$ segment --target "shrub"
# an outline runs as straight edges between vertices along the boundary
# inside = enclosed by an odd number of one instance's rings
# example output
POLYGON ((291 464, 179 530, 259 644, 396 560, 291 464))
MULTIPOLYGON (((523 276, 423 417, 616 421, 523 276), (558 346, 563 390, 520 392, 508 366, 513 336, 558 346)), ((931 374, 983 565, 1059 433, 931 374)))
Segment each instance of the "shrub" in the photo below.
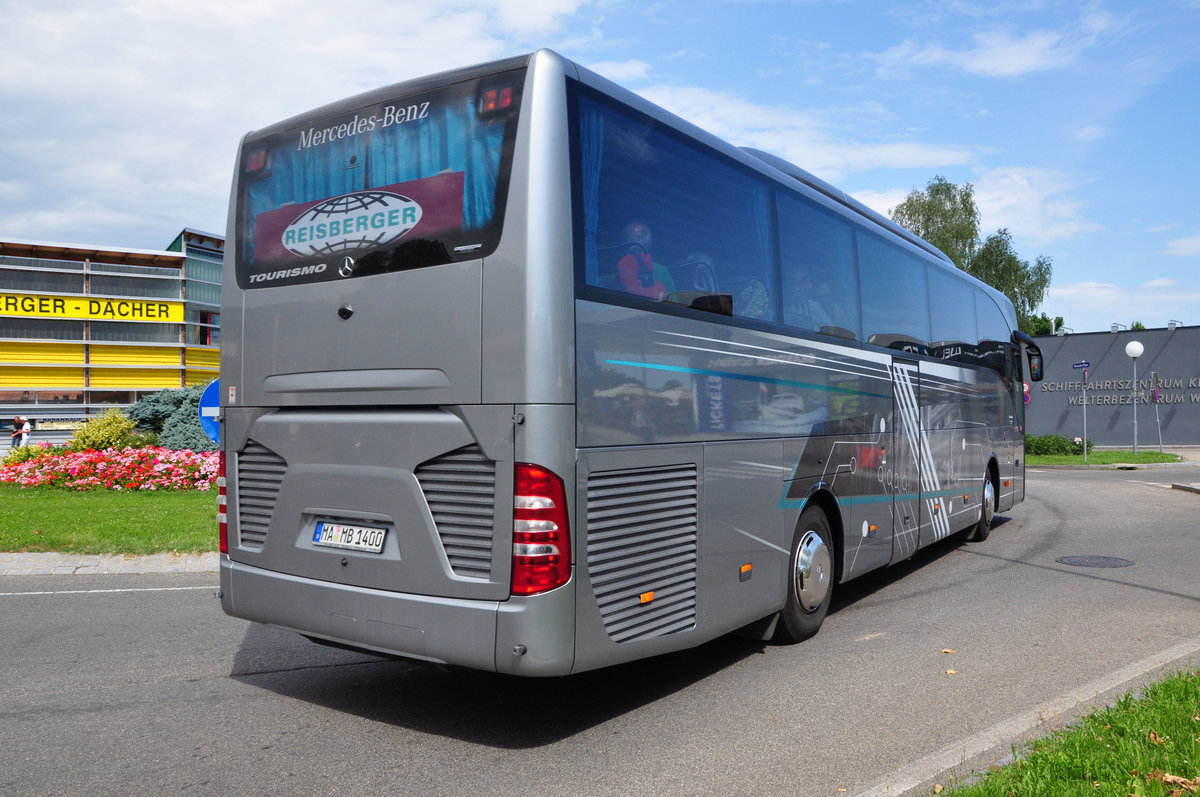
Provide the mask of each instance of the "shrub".
POLYGON ((115 407, 111 407, 101 415, 90 419, 79 428, 67 444, 67 449, 72 452, 130 447, 135 442, 134 431, 135 424, 115 407))
POLYGON ((136 422, 138 431, 161 433, 167 421, 180 406, 190 400, 197 403, 202 391, 197 387, 176 389, 165 389, 146 395, 132 406, 128 412, 128 417, 136 422))
POLYGON ((199 393, 194 401, 187 401, 174 411, 166 421, 162 432, 158 437, 159 444, 168 449, 195 451, 199 452, 216 450, 217 446, 205 433, 199 422, 198 404, 199 393))
POLYGON ((66 448, 56 448, 47 442, 43 441, 39 443, 12 448, 6 456, 0 461, 0 465, 13 465, 23 463, 44 456, 62 453, 66 448))
POLYGON ((145 397, 130 408, 129 417, 138 423, 138 430, 157 433, 156 442, 164 447, 176 450, 209 451, 217 448, 204 432, 200 424, 198 407, 203 391, 199 386, 188 388, 162 390, 145 397))
MULTIPOLYGON (((1040 436, 1026 436, 1026 455, 1056 456, 1073 455, 1082 455, 1084 451, 1084 442, 1081 438, 1069 439, 1061 435, 1052 434, 1040 436)), ((1087 451, 1091 452, 1093 448, 1093 443, 1089 438, 1086 442, 1087 451)))

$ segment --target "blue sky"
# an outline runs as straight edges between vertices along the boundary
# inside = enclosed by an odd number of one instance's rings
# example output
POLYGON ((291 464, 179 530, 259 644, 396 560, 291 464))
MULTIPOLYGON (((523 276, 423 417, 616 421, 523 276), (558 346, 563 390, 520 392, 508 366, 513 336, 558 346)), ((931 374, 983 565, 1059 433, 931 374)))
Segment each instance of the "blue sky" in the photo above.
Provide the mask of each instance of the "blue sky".
POLYGON ((223 233, 234 152, 242 132, 349 94, 439 70, 551 47, 725 138, 780 154, 885 213, 936 175, 974 185, 985 234, 1007 227, 1022 258, 1052 257, 1053 285, 1041 309, 1077 332, 1104 330, 1113 322, 1165 326, 1169 319, 1200 326, 1200 167, 1196 132, 1200 92, 1200 0, 1180 0, 1137 4, 1018 1, 889 3, 805 0, 629 2, 622 0, 453 0, 433 3, 408 0, 212 0, 203 4, 144 0, 0 0, 0 230, 0 238, 154 249, 166 245, 183 226, 223 233))

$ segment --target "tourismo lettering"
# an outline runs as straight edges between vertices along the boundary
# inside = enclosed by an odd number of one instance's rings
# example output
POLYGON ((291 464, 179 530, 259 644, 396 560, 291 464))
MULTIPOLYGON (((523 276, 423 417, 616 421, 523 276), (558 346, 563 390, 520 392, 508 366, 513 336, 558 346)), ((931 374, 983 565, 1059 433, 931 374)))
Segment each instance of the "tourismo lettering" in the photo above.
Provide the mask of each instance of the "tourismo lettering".
POLYGON ((265 282, 314 274, 319 274, 325 271, 328 266, 324 262, 316 265, 286 269, 263 273, 250 275, 249 279, 253 283, 265 282))
POLYGON ((379 128, 386 128, 428 118, 430 102, 425 102, 403 106, 385 106, 382 110, 382 116, 374 114, 365 118, 357 114, 349 121, 321 128, 315 127, 300 131, 297 150, 302 150, 336 141, 354 137, 379 128))

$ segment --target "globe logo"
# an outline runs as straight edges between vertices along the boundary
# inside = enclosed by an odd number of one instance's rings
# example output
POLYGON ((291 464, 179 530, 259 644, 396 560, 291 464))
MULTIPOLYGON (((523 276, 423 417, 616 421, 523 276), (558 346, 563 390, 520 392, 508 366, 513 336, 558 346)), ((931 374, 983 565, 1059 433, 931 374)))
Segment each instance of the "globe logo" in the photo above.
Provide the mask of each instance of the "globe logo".
POLYGON ((422 208, 417 202, 398 194, 381 191, 362 191, 327 199, 304 211, 284 229, 281 242, 290 252, 301 257, 330 256, 361 249, 385 246, 399 240, 418 224, 422 215, 422 208))

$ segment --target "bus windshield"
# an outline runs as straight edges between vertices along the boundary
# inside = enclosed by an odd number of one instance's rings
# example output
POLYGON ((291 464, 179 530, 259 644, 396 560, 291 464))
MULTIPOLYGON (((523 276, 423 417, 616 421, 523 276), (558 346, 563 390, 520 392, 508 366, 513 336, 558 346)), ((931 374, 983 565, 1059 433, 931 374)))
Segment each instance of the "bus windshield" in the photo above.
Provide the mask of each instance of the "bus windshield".
POLYGON ((405 270, 482 257, 495 249, 502 218, 523 73, 519 70, 394 98, 381 100, 327 115, 312 116, 247 137, 243 144, 237 196, 238 286, 246 289, 330 280, 405 270))

